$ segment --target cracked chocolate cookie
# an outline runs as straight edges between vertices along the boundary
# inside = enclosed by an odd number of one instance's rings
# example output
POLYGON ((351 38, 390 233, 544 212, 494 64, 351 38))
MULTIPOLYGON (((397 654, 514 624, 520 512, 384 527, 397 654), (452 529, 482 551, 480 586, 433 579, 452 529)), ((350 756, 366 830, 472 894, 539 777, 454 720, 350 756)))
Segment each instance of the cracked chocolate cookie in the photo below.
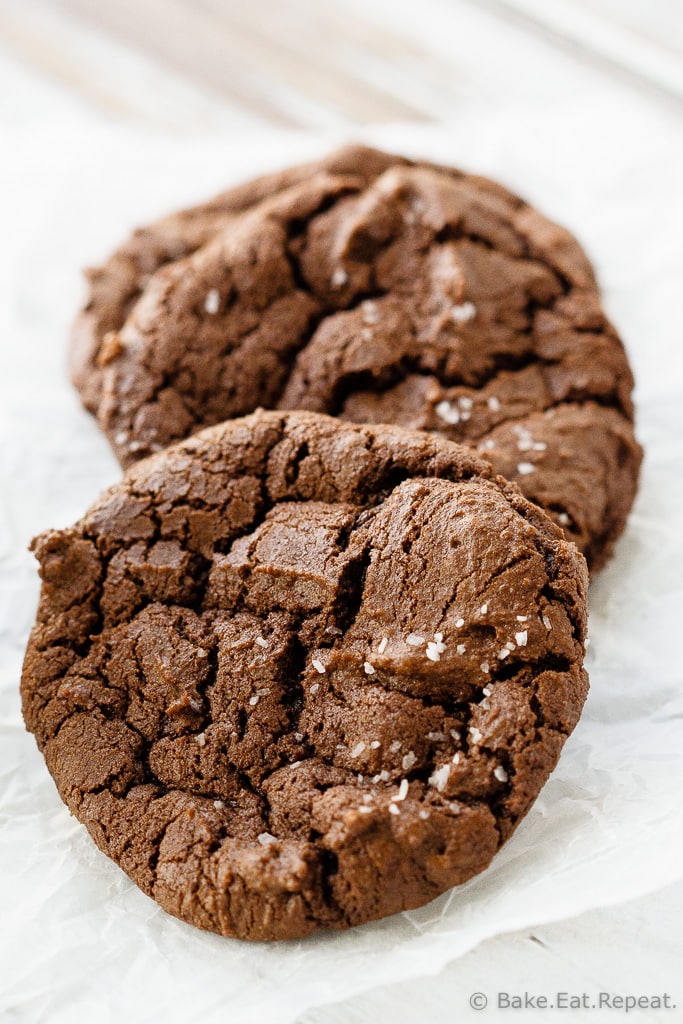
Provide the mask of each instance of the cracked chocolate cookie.
POLYGON ((22 681, 23 710, 63 798, 102 850, 167 911, 201 928, 249 939, 291 939, 322 927, 344 928, 423 904, 483 869, 531 806, 577 721, 588 689, 584 668, 586 567, 583 558, 544 513, 466 449, 434 435, 388 426, 360 426, 305 412, 263 412, 211 428, 133 466, 72 528, 44 533, 34 543, 43 581, 39 611, 27 650, 22 681))
POLYGON ((262 179, 137 232, 103 267, 90 273, 90 298, 74 329, 73 373, 86 405, 97 417, 124 466, 202 427, 261 407, 314 410, 358 422, 386 422, 436 432, 477 449, 502 475, 518 482, 525 495, 545 509, 597 569, 605 561, 624 526, 635 493, 641 454, 633 435, 632 378, 621 342, 604 315, 591 266, 573 237, 497 184, 479 177, 362 148, 350 148, 319 163, 262 179))

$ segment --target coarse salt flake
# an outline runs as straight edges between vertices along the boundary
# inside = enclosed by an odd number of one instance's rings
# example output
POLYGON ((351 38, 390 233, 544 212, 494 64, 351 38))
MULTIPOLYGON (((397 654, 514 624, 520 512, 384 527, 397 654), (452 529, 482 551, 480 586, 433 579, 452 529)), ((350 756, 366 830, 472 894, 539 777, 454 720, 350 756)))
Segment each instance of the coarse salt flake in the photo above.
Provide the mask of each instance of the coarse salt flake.
POLYGON ((259 834, 257 838, 259 843, 265 846, 277 842, 277 839, 271 834, 267 832, 264 832, 259 834))
POLYGON ((517 465, 517 472, 521 475, 526 475, 530 474, 534 472, 535 468, 534 464, 529 462, 522 462, 517 465))
POLYGON ((470 726, 469 730, 469 734, 472 742, 476 744, 480 743, 483 737, 483 735, 479 729, 475 726, 470 726))
POLYGON ((464 619, 461 617, 456 620, 455 624, 456 628, 461 628, 464 624, 464 619))
POLYGON ((446 400, 441 400, 435 407, 435 411, 438 417, 445 422, 451 425, 455 425, 459 423, 461 417, 459 410, 448 401, 446 400))
POLYGON ((445 790, 450 774, 451 768, 449 764, 445 764, 434 771, 428 780, 429 784, 435 787, 439 792, 443 792, 445 790))
POLYGON ((389 748, 390 752, 395 753, 400 749, 402 745, 401 741, 396 740, 391 743, 389 748))
POLYGON ((220 810, 224 808, 225 806, 224 802, 220 800, 214 800, 213 803, 215 809, 220 810))
POLYGON ((379 311, 375 302, 371 300, 367 300, 363 302, 361 307, 363 320, 367 325, 376 325, 380 319, 379 311))
POLYGON ((196 735, 196 742, 198 746, 203 747, 206 745, 206 740, 205 733, 203 732, 196 735))
POLYGON ((408 793, 409 788, 409 784, 407 779, 402 779, 398 791, 391 799, 394 802, 399 802, 404 801, 408 793))
POLYGON ((494 769, 494 773, 495 778, 501 782, 507 782, 509 777, 507 772, 504 767, 499 765, 494 769))
POLYGON ((255 643, 259 646, 266 649, 269 645, 268 641, 261 636, 256 636, 255 643))
POLYGON ((552 628, 552 624, 550 619, 545 613, 542 617, 542 620, 544 625, 547 630, 551 630, 552 628))
POLYGON ((451 307, 451 319, 456 323, 467 323, 476 317, 476 306, 470 301, 465 302, 451 307))
POLYGON ((367 806, 362 805, 357 808, 359 813, 364 814, 368 814, 372 813, 372 808, 367 806))
POLYGON ((501 406, 500 400, 495 396, 490 396, 487 400, 487 406, 491 411, 496 412, 500 410, 501 406))
POLYGON ((347 284, 349 280, 348 273, 341 267, 337 267, 334 271, 331 278, 331 286, 334 288, 340 288, 347 284))
POLYGON ((520 647, 527 646, 528 632, 529 631, 525 630, 524 631, 516 632, 515 637, 516 644, 520 647))
POLYGON ((389 808, 389 812, 393 815, 398 815, 400 814, 400 810, 396 803, 390 803, 389 808))
POLYGON ((466 652, 466 648, 464 644, 458 644, 456 647, 456 652, 458 655, 462 655, 466 652))
POLYGON ((370 662, 366 661, 364 663, 364 670, 367 675, 371 675, 375 674, 375 668, 370 662))
POLYGON ((310 690, 311 695, 315 695, 318 691, 320 687, 320 683, 315 683, 311 685, 310 690))
POLYGON ((485 603, 480 607, 480 610, 481 614, 486 614, 488 610, 488 605, 489 604, 485 603))
POLYGON ((370 743, 370 748, 373 749, 378 749, 381 745, 380 741, 376 740, 375 740, 370 743))
POLYGON ((366 749, 366 745, 363 741, 359 741, 355 746, 350 752, 350 757, 357 757, 366 749))
POLYGON ((412 750, 402 757, 402 767, 404 771, 408 771, 414 766, 417 761, 416 756, 412 750))
POLYGON ((258 704, 259 700, 260 699, 258 694, 254 694, 249 698, 249 702, 248 702, 250 706, 255 706, 258 704))
POLYGON ((324 674, 326 670, 322 662, 318 659, 314 659, 312 662, 313 666, 319 674, 324 674))
POLYGON ((490 667, 488 661, 484 661, 480 663, 480 668, 482 672, 486 674, 490 672, 490 667))
POLYGON ((415 633, 410 633, 406 638, 406 644, 413 646, 421 646, 424 642, 425 638, 415 633))
POLYGON ((386 649, 388 645, 388 637, 383 637, 379 644, 377 649, 379 654, 383 654, 386 649))
POLYGON ((220 294, 217 288, 213 288, 207 293, 204 304, 205 312, 211 315, 215 315, 218 311, 220 307, 220 294))

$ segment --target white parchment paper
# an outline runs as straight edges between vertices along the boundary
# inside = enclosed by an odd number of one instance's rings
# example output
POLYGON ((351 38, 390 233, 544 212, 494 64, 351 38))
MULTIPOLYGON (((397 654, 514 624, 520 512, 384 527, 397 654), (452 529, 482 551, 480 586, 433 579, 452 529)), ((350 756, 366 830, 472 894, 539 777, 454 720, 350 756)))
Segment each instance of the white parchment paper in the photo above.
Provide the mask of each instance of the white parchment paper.
POLYGON ((146 137, 119 128, 86 135, 57 130, 3 138, 0 168, 0 414, 2 418, 0 533, 0 1009, 9 1020, 69 1024, 75 1021, 289 1022, 314 1005, 341 999, 372 986, 435 972, 485 938, 632 898, 683 877, 683 684, 683 376, 681 304, 683 281, 683 138, 678 125, 634 103, 631 107, 543 107, 501 120, 489 112, 464 111, 442 128, 392 127, 364 134, 368 141, 495 175, 576 231, 597 264, 608 309, 627 343, 637 380, 638 434, 647 449, 639 498, 615 560, 591 585, 589 666, 592 688, 582 721, 566 745, 561 762, 527 819, 485 873, 424 908, 352 931, 281 945, 251 945, 204 934, 165 915, 97 850, 60 801, 32 739, 22 728, 17 688, 23 650, 35 611, 39 580, 26 545, 34 533, 73 522, 120 472, 96 426, 81 410, 64 371, 67 324, 81 297, 80 266, 103 258, 135 223, 205 196, 251 174, 321 153, 341 139, 283 135, 185 141, 146 137))

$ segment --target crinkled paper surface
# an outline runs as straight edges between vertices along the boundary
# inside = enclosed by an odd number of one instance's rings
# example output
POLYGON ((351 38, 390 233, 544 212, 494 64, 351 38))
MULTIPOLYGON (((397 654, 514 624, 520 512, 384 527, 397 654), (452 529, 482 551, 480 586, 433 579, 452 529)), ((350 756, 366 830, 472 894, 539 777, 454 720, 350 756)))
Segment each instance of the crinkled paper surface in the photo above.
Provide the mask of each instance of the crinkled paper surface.
POLYGON ((21 661, 39 590, 35 562, 25 549, 33 533, 73 522, 120 472, 92 420, 82 412, 65 374, 67 324, 81 297, 80 266, 101 259, 137 222, 206 196, 250 174, 319 154, 341 139, 279 134, 193 141, 151 138, 120 129, 87 136, 55 130, 3 138, 0 172, 0 414, 2 421, 0 516, 0 906, 0 1010, 11 1020, 65 1024, 91 1018, 105 1024, 121 1021, 290 1022, 306 1009, 385 983, 433 973, 487 937, 636 897, 683 877, 682 735, 683 707, 683 369, 680 301, 683 278, 683 136, 675 124, 635 103, 631 106, 528 110, 513 118, 466 111, 442 128, 392 127, 364 134, 369 141, 496 176, 576 232, 597 264, 608 310, 625 339, 637 378, 638 434, 646 449, 640 495, 615 559, 591 586, 589 667, 592 687, 585 713, 548 784, 519 830, 485 873, 422 909, 346 933, 325 935, 292 944, 250 945, 205 934, 167 916, 103 856, 61 803, 31 736, 23 730, 17 693, 21 661))

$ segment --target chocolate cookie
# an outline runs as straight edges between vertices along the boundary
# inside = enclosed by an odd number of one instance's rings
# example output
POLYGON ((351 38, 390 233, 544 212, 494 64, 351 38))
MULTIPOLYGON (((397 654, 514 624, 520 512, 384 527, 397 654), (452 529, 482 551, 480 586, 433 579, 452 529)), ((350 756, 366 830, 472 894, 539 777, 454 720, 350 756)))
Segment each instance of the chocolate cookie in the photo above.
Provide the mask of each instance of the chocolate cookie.
POLYGON ((503 188, 483 178, 354 147, 314 165, 265 178, 138 232, 102 269, 91 273, 91 295, 75 331, 74 378, 124 465, 202 427, 259 407, 304 408, 359 422, 389 422, 441 433, 475 448, 553 517, 597 569, 606 559, 623 528, 636 488, 641 452, 633 436, 630 370, 619 338, 603 314, 591 267, 574 238, 503 188))
POLYGON ((579 716, 588 685, 584 668, 586 566, 545 514, 465 449, 437 436, 391 427, 357 426, 315 414, 269 412, 215 426, 132 467, 73 528, 43 534, 34 544, 44 578, 39 611, 27 652, 22 683, 24 714, 64 800, 103 850, 167 911, 202 928, 250 939, 292 938, 322 927, 343 928, 420 905, 483 869, 532 804, 579 716))

